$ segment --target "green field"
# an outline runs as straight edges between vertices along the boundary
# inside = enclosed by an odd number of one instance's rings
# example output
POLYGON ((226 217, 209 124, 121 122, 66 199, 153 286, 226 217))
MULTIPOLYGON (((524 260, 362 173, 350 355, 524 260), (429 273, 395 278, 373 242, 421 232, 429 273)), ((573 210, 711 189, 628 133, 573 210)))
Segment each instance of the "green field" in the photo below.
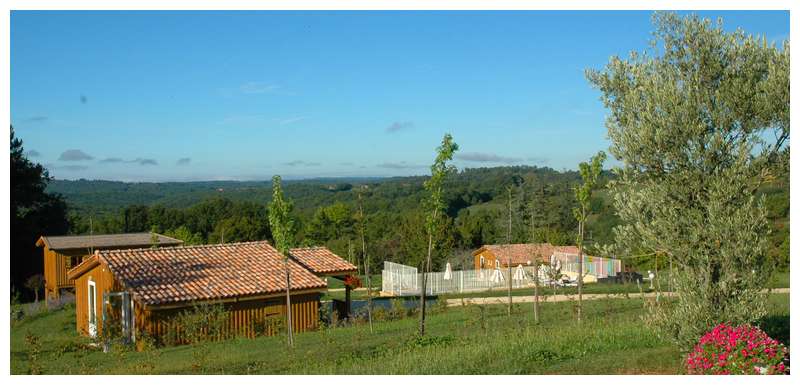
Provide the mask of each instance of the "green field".
MULTIPOLYGON (((584 285, 583 294, 608 294, 639 293, 640 289, 635 283, 622 284, 608 283, 593 283, 584 285)), ((496 297, 507 296, 507 288, 499 286, 490 290, 448 294, 446 298, 463 298, 496 297)), ((789 288, 789 271, 779 271, 774 274, 767 287, 772 288, 789 288)), ((553 289, 549 287, 540 287, 540 295, 546 296, 558 294, 576 295, 577 287, 565 287, 553 289)), ((512 289, 512 296, 533 296, 533 288, 512 289)), ((659 279, 661 291, 669 291, 668 274, 662 272, 659 279)), ((324 299, 335 299, 344 300, 345 296, 344 291, 331 291, 325 295, 324 299)), ((366 291, 360 290, 351 293, 351 300, 364 300, 368 297, 366 291)), ((656 291, 649 288, 649 281, 645 281, 641 286, 642 292, 647 293, 656 291)), ((329 279, 329 287, 343 287, 337 279, 329 279)), ((373 281, 373 287, 381 285, 379 274, 373 281)), ((372 292, 375 297, 377 292, 372 292)))
MULTIPOLYGON (((618 374, 681 373, 682 356, 676 348, 657 338, 639 319, 644 312, 641 300, 612 299, 585 302, 585 321, 579 325, 574 320, 574 304, 569 302, 543 304, 542 322, 535 326, 528 307, 515 307, 513 315, 508 318, 505 306, 472 306, 443 309, 436 307, 427 324, 428 338, 416 340, 417 317, 375 322, 374 334, 364 325, 328 329, 296 335, 295 348, 287 349, 284 336, 239 339, 187 346, 170 347, 137 352, 121 349, 106 353, 86 347, 87 339, 75 335, 73 309, 49 312, 15 323, 11 331, 11 374, 27 374, 32 366, 45 374, 189 374, 194 373, 261 374, 618 374), (39 339, 38 353, 25 338, 32 335, 39 339), (31 352, 36 356, 31 366, 31 352)), ((789 295, 773 293, 770 297, 770 316, 764 325, 767 332, 788 344, 789 295)))

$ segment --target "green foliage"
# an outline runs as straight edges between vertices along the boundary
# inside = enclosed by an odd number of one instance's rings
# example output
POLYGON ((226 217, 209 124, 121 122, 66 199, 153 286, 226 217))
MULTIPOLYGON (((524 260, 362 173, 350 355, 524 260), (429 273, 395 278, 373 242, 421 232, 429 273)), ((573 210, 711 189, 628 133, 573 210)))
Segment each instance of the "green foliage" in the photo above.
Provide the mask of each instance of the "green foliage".
POLYGON ((182 240, 184 242, 183 245, 188 246, 195 245, 199 245, 204 243, 202 237, 200 233, 192 233, 186 225, 182 225, 175 229, 166 231, 164 235, 174 238, 182 240))
POLYGON ((590 205, 593 191, 595 190, 597 183, 602 171, 602 165, 606 158, 606 154, 602 150, 590 159, 590 163, 582 162, 579 165, 579 170, 583 184, 575 188, 575 195, 579 206, 573 209, 573 214, 581 226, 581 232, 576 241, 579 247, 583 247, 585 229, 583 228, 587 219, 587 215, 592 212, 590 205))
MULTIPOLYGON (((154 225, 170 236, 189 241, 185 244, 219 243, 224 232, 225 242, 271 239, 266 201, 271 200, 271 182, 232 182, 132 183, 80 181, 52 181, 48 189, 65 195, 71 207, 71 232, 78 234, 89 232, 88 215, 93 214, 94 234, 123 232, 125 205, 147 204, 135 209, 146 221, 138 231, 147 231, 154 225), (183 228, 184 236, 174 234, 183 228)), ((434 240, 438 247, 432 251, 432 268, 438 270, 460 250, 472 251, 484 244, 506 243, 507 199, 502 188, 518 177, 523 179, 524 194, 515 194, 514 210, 522 212, 512 223, 512 242, 530 242, 531 205, 535 205, 535 241, 561 245, 574 244, 577 222, 572 212, 577 203, 573 188, 580 180, 580 172, 525 166, 463 169, 444 180, 445 215, 440 218, 453 223, 443 225, 434 240)), ((346 219, 338 235, 330 214, 341 210, 330 206, 346 207, 352 214, 357 206, 357 192, 364 192, 363 207, 366 222, 367 254, 385 260, 420 267, 427 250, 425 213, 420 202, 425 198, 424 177, 399 177, 378 179, 345 179, 354 186, 349 190, 328 189, 332 185, 343 184, 342 180, 282 181, 284 195, 294 202, 292 217, 296 222, 295 245, 325 245, 337 254, 347 258, 351 248, 361 254, 356 235, 354 218, 346 219), (311 224, 318 212, 321 220, 311 224)), ((776 173, 776 179, 759 190, 767 199, 772 231, 770 235, 770 258, 788 267, 788 215, 783 208, 788 206, 788 172, 776 173)), ((613 227, 621 223, 613 203, 614 196, 600 182, 590 204, 592 214, 587 216, 586 246, 592 254, 596 246, 614 241, 613 227)), ((652 256, 644 256, 625 264, 652 270, 652 256)), ((615 178, 612 174, 604 173, 600 179, 615 178)), ((788 166, 788 156, 782 160, 788 166)))
POLYGON ((276 248, 286 257, 288 257, 290 248, 293 246, 293 232, 294 222, 290 216, 292 208, 292 201, 284 198, 281 185, 281 177, 277 175, 273 177, 273 197, 269 207, 269 222, 276 248))
POLYGON ((606 124, 612 144, 610 151, 622 164, 612 185, 615 208, 622 223, 614 231, 620 255, 648 253, 671 259, 678 266, 674 278, 679 300, 674 306, 656 306, 649 318, 659 334, 686 350, 711 325, 723 322, 734 324, 751 323, 765 314, 765 295, 759 292, 767 282, 775 262, 767 258, 769 226, 764 198, 756 193, 788 151, 789 123, 789 46, 787 41, 779 48, 738 30, 727 34, 719 24, 693 16, 681 17, 673 13, 656 13, 653 49, 650 53, 633 53, 627 61, 614 56, 603 71, 587 71, 589 81, 601 91, 604 104, 611 111, 606 124))
POLYGON ((424 201, 424 205, 428 214, 426 217, 426 227, 429 234, 434 234, 438 232, 438 228, 441 224, 440 216, 446 207, 443 195, 443 189, 444 181, 447 176, 456 172, 456 167, 447 163, 452 160, 454 153, 458 150, 458 146, 453 140, 451 134, 445 134, 439 147, 437 147, 437 156, 431 168, 431 178, 423 183, 426 191, 429 195, 424 201))
MULTIPOLYGON (((22 141, 16 136, 12 125, 10 131, 10 234, 10 284, 19 288, 23 287, 26 279, 43 271, 43 261, 41 250, 34 245, 40 235, 61 235, 67 233, 69 224, 67 217, 67 205, 60 194, 45 191, 51 179, 47 171, 42 165, 30 161, 25 154, 22 141)), ((22 293, 23 296, 30 298, 30 293, 22 293)))
POLYGON ((225 310, 224 306, 220 304, 201 303, 203 304, 194 305, 191 309, 181 311, 171 322, 164 339, 164 343, 168 345, 173 345, 185 343, 194 344, 210 341, 215 341, 225 339, 231 337, 225 333, 229 315, 225 310))
POLYGON ((42 368, 39 359, 41 352, 41 344, 38 337, 28 331, 25 336, 25 342, 27 347, 28 357, 28 362, 29 366, 28 373, 32 375, 42 374, 42 368))

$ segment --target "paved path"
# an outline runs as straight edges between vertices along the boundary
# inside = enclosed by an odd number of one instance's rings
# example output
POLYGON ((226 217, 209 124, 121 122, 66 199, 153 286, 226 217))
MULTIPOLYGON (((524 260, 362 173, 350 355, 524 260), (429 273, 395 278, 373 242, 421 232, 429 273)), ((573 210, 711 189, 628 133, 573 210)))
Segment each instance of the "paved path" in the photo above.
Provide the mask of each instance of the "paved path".
MULTIPOLYGON (((479 304, 507 304, 507 296, 497 297, 464 298, 463 303, 468 304, 472 303, 479 304)), ((560 294, 558 295, 549 295, 545 297, 540 296, 540 303, 568 301, 571 300, 577 300, 577 294, 573 295, 566 295, 560 294)), ((624 294, 583 294, 583 300, 612 299, 622 299, 626 298, 624 294)), ((534 296, 514 296, 511 303, 530 303, 534 301, 534 296)), ((462 299, 447 299, 448 306, 462 306, 462 299)), ((789 293, 789 288, 772 289, 772 293, 782 294, 783 293, 789 293)), ((630 293, 628 298, 641 298, 641 293, 630 293)), ((644 293, 644 298, 654 298, 657 293, 644 293)), ((667 297, 672 293, 662 292, 660 296, 667 297)))

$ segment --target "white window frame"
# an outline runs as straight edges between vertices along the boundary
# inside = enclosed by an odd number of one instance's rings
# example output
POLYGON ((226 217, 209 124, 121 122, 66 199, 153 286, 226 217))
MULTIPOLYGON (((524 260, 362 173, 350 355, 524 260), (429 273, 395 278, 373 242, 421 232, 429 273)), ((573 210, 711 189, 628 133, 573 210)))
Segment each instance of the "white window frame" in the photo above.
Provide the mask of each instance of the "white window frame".
POLYGON ((96 308, 97 292, 96 283, 90 279, 87 283, 87 292, 88 300, 87 298, 88 312, 88 332, 91 337, 95 337, 97 334, 97 313, 96 308))

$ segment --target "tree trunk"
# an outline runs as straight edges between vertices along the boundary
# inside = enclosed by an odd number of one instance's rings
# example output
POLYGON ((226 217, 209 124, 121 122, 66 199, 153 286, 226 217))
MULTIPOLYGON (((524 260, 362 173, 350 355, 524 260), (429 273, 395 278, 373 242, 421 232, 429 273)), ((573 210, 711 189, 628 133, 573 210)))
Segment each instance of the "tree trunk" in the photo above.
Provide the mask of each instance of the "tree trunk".
POLYGON ((289 265, 288 256, 285 260, 286 286, 286 296, 287 332, 287 340, 289 347, 293 347, 293 342, 292 319, 292 314, 290 294, 290 286, 291 282, 289 265))
POLYGON ((369 261, 366 254, 365 243, 364 238, 362 233, 362 240, 363 256, 365 265, 365 269, 367 289, 367 312, 370 332, 373 332, 373 326, 371 314, 372 307, 371 296, 371 280, 369 268, 369 261))
POLYGON ((584 225, 582 220, 579 224, 579 239, 580 241, 578 247, 578 280, 577 285, 578 293, 578 297, 577 316, 578 322, 581 322, 582 310, 582 297, 583 275, 583 227, 584 225))
POLYGON ((537 260, 534 264, 534 306, 533 304, 534 319, 535 323, 539 324, 539 289, 539 265, 537 260))
MULTIPOLYGON (((512 306, 512 285, 513 281, 512 274, 512 263, 511 258, 509 253, 508 262, 508 311, 508 316, 511 316, 512 306)), ((509 195, 508 208, 509 208, 508 215, 508 225, 507 242, 510 247, 512 241, 511 237, 512 223, 512 204, 511 200, 512 196, 512 191, 510 186, 508 190, 509 195)))
POLYGON ((430 265, 432 250, 433 245, 432 234, 429 234, 429 241, 426 262, 427 263, 423 263, 422 281, 420 297, 420 317, 419 332, 420 336, 424 336, 425 330, 425 321, 426 303, 425 299, 426 285, 426 271, 429 269, 430 265))

